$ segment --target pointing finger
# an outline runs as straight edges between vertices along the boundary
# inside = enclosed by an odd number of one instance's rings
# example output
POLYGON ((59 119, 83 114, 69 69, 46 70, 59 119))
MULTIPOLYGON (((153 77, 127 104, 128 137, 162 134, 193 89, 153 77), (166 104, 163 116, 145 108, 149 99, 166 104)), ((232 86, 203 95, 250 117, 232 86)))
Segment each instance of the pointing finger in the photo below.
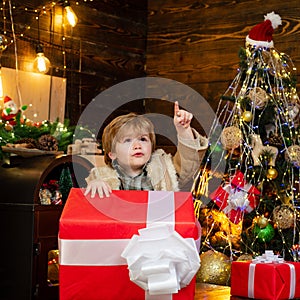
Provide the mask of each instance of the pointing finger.
POLYGON ((178 116, 179 118, 180 114, 178 101, 175 101, 174 106, 174 116, 178 116))

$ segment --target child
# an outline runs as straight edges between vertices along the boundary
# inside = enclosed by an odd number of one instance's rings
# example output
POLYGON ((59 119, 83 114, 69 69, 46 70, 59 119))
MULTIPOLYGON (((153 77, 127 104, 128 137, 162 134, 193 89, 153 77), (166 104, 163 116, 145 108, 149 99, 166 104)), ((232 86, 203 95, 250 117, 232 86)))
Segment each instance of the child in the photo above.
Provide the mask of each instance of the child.
POLYGON ((187 184, 198 170, 202 159, 208 146, 208 141, 192 128, 190 126, 193 115, 185 110, 180 110, 177 102, 175 102, 174 109, 174 124, 177 132, 178 140, 177 152, 173 158, 170 154, 166 154, 162 149, 155 150, 155 137, 154 128, 152 122, 144 116, 131 113, 115 118, 104 130, 102 139, 102 143, 105 153, 105 162, 107 166, 94 168, 86 179, 88 185, 84 195, 90 193, 93 198, 97 192, 101 198, 108 197, 113 190, 160 190, 177 191, 187 184))

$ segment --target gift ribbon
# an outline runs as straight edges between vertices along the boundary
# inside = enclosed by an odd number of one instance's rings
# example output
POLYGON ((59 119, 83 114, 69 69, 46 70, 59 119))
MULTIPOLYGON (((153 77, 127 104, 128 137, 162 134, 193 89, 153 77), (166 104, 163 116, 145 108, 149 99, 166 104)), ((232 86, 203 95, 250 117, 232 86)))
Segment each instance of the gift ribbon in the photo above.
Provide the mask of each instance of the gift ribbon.
POLYGON ((290 288, 289 299, 294 299, 295 295, 296 281, 296 277, 295 266, 292 264, 286 263, 289 265, 290 269, 290 288))
POLYGON ((174 192, 169 192, 162 191, 158 192, 149 192, 147 218, 147 227, 139 230, 139 235, 134 235, 126 247, 121 255, 127 259, 130 279, 146 291, 146 300, 155 299, 159 294, 159 299, 172 299, 172 294, 177 292, 183 287, 188 285, 198 270, 200 265, 199 253, 198 253, 194 239, 183 239, 175 230, 175 209, 174 192))
POLYGON ((250 206, 250 202, 248 199, 248 192, 252 186, 251 184, 245 184, 243 188, 242 189, 238 187, 234 188, 232 188, 232 186, 228 184, 223 187, 223 188, 229 195, 227 201, 227 205, 223 210, 225 214, 230 212, 231 210, 235 210, 240 209, 243 211, 251 212, 254 209, 250 206))
POLYGON ((254 291, 255 266, 259 263, 285 263, 289 266, 290 272, 290 287, 289 298, 287 299, 294 299, 295 295, 296 281, 296 276, 295 267, 293 264, 287 263, 283 261, 283 258, 280 258, 272 253, 269 253, 273 251, 266 251, 266 253, 261 256, 256 257, 253 261, 249 266, 248 277, 248 297, 251 298, 255 298, 254 291))
MULTIPOLYGON (((174 230, 175 226, 175 209, 174 192, 159 191, 149 191, 146 228, 139 230, 144 237, 145 233, 147 241, 156 239, 161 234, 159 240, 159 244, 168 237, 169 240, 160 247, 168 253, 160 253, 160 256, 155 259, 156 265, 152 265, 152 257, 148 263, 143 264, 141 272, 149 277, 149 285, 145 286, 145 300, 172 300, 172 293, 177 292, 182 287, 188 285, 197 271, 200 265, 199 254, 196 247, 199 240, 196 241, 192 238, 183 238, 174 230), (182 247, 184 254, 178 255, 176 259, 184 261, 187 256, 187 261, 179 264, 179 269, 187 269, 180 272, 185 275, 177 274, 174 266, 170 262, 170 258, 174 259, 173 249, 169 250, 170 244, 170 238, 175 243, 180 244, 179 248, 182 247), (162 257, 170 255, 168 259, 162 259, 162 257), (193 261, 193 266, 186 266, 193 261), (155 294, 149 294, 149 288, 153 293, 155 294), (161 290, 165 294, 159 294, 161 290)), ((138 237, 135 235, 130 239, 96 240, 77 240, 59 239, 60 261, 60 265, 87 266, 108 266, 127 265, 128 261, 124 258, 121 255, 132 241, 138 237), (101 255, 99 255, 99 249, 101 249, 101 255)))

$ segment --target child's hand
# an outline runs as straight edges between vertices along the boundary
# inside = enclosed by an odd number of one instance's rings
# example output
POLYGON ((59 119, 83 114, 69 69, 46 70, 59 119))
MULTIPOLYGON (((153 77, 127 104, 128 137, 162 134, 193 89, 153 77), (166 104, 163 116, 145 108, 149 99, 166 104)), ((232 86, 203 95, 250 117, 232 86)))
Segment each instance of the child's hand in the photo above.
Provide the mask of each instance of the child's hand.
POLYGON ((192 121, 193 116, 192 114, 184 110, 181 110, 180 111, 178 102, 176 101, 174 105, 174 124, 176 128, 181 127, 187 128, 190 127, 191 119, 192 121))
POLYGON ((86 195, 89 193, 91 193, 91 197, 94 198, 97 191, 100 198, 107 197, 109 197, 112 192, 111 187, 104 181, 100 179, 95 179, 91 181, 88 184, 85 192, 84 195, 86 195))
POLYGON ((174 105, 174 123, 178 136, 179 136, 184 139, 194 139, 193 133, 190 124, 193 117, 194 116, 190 113, 184 110, 180 110, 178 102, 176 101, 174 105))

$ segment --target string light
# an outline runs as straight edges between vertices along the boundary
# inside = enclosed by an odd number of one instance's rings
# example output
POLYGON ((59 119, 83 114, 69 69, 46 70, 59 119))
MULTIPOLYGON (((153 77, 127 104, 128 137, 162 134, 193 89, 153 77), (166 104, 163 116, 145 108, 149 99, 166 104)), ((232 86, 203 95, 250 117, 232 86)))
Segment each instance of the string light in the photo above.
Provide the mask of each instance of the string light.
POLYGON ((45 57, 42 45, 40 43, 40 35, 39 20, 39 16, 37 16, 38 24, 38 44, 36 47, 36 53, 37 55, 33 63, 33 69, 37 72, 46 74, 49 70, 51 65, 49 59, 46 57, 45 57))
POLYGON ((1 103, 4 97, 4 94, 2 78, 2 70, 1 72, 2 64, 1 65, 2 52, 7 48, 8 42, 8 41, 5 35, 6 33, 6 24, 5 7, 5 1, 3 1, 3 34, 0 35, 0 97, 1 103))
POLYGON ((35 59, 33 63, 33 66, 34 70, 40 73, 47 73, 49 70, 51 65, 49 59, 46 57, 45 57, 42 46, 39 43, 36 48, 37 57, 35 59))
POLYGON ((66 13, 66 17, 69 23, 72 27, 75 27, 78 21, 78 19, 74 11, 70 5, 69 1, 65 0, 67 1, 64 1, 63 6, 65 10, 66 13))

